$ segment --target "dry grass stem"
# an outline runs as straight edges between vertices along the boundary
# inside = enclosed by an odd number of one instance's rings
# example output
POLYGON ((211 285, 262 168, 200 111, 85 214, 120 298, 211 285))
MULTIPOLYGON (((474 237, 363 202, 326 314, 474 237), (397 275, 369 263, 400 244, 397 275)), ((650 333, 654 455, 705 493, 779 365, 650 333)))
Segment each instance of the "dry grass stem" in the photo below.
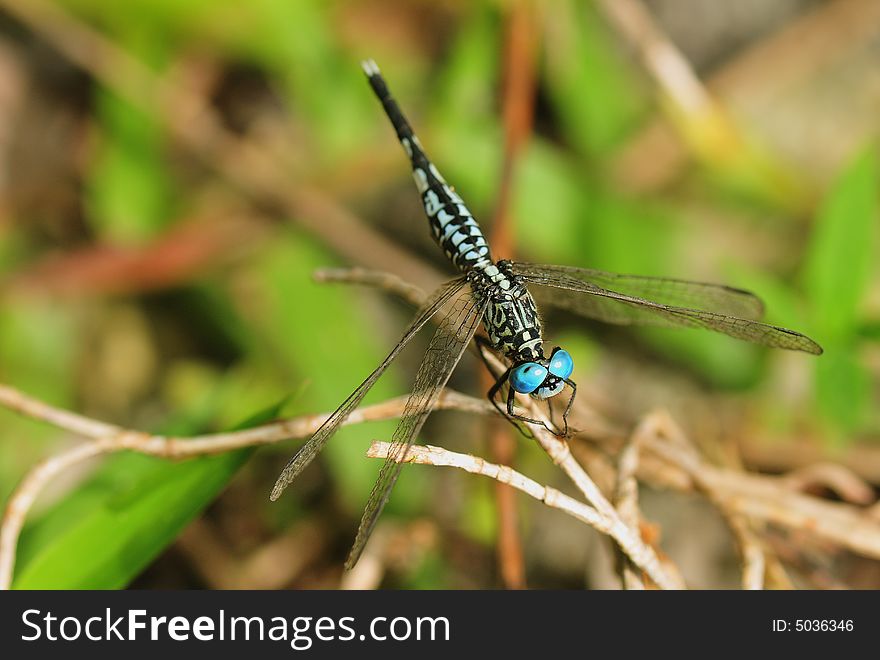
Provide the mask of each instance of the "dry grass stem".
MULTIPOLYGON (((558 509, 616 540, 629 558, 661 587, 667 589, 678 589, 683 587, 669 577, 651 550, 634 539, 629 530, 618 516, 608 517, 592 507, 548 486, 544 486, 507 466, 498 465, 468 454, 463 454, 428 445, 411 446, 402 460, 408 463, 452 467, 489 477, 523 492, 553 508, 558 509)), ((372 458, 388 458, 392 443, 375 441, 366 454, 372 458)))
MULTIPOLYGON (((638 505, 638 483, 636 477, 639 460, 639 443, 640 433, 638 428, 618 456, 617 469, 617 480, 614 498, 614 503, 621 517, 634 533, 638 535, 641 516, 638 505)), ((623 587, 627 590, 642 590, 646 587, 641 577, 636 571, 630 560, 617 550, 616 554, 623 587)))
MULTIPOLYGON (((7 386, 0 386, 0 405, 26 416, 45 422, 91 440, 47 458, 31 469, 11 495, 0 523, 0 589, 8 589, 12 582, 18 539, 28 513, 39 494, 53 479, 76 464, 91 458, 124 450, 128 450, 168 459, 181 459, 273 443, 288 439, 308 437, 320 427, 330 414, 308 415, 234 432, 207 434, 189 437, 167 437, 119 427, 94 420, 56 408, 7 386)), ((344 425, 400 417, 408 397, 398 397, 387 401, 357 409, 345 420, 344 425)), ((452 409, 481 414, 495 414, 494 408, 489 403, 447 389, 442 392, 436 409, 452 409)))

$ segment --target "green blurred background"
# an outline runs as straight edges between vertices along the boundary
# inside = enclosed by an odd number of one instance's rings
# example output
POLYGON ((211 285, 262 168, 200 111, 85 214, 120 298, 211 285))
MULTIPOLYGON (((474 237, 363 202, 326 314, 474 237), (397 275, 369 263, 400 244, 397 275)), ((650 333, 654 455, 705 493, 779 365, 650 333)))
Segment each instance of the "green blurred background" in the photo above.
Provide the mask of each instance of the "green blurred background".
MULTIPOLYGON (((504 137, 501 112, 507 20, 513 4, 499 1, 139 0, 54 0, 0 2, 0 380, 55 405, 127 427, 183 435, 233 428, 251 420, 330 411, 383 359, 412 309, 373 290, 312 283, 316 267, 378 265, 427 287, 431 276, 452 273, 432 242, 402 153, 357 64, 364 56, 376 59, 434 161, 489 231, 498 194, 504 137), (363 253, 363 245, 338 219, 362 225, 387 244, 391 259, 363 253), (208 105, 216 126, 187 107, 193 97, 208 105), (151 76, 174 84, 160 93, 140 83, 151 76), (150 72, 140 78, 126 68, 126 53, 150 72), (61 53, 84 52, 89 74, 61 53), (96 36, 120 50, 94 49, 96 36)), ((774 352, 699 331, 636 331, 547 315, 548 341, 569 347, 586 400, 627 425, 655 407, 665 407, 709 446, 736 446, 747 466, 769 473, 792 469, 808 458, 850 463, 870 483, 879 484, 880 283, 877 244, 880 17, 872 2, 722 2, 653 0, 644 3, 718 101, 714 115, 688 115, 660 88, 636 48, 592 1, 541 2, 532 23, 536 82, 534 133, 517 166, 511 213, 517 258, 728 283, 754 290, 767 302, 768 320, 809 334, 827 350, 821 358, 774 352)), ((363 457, 370 438, 387 439, 395 426, 387 421, 345 428, 279 503, 268 503, 268 488, 299 440, 264 449, 175 463, 125 453, 75 469, 44 492, 22 535, 15 584, 22 587, 337 587, 344 557, 379 465, 363 457)), ((498 587, 493 484, 457 471, 407 467, 377 532, 386 566, 382 587, 498 587)), ((529 586, 574 587, 608 585, 599 538, 575 522, 532 502, 520 503, 529 586)), ((699 586, 736 584, 721 522, 685 497, 648 493, 670 551, 699 586), (689 566, 694 547, 715 548, 689 566)), ((77 439, 0 409, 0 496, 6 498, 31 465, 77 439)), ((432 417, 420 441, 485 456, 486 420, 443 411, 432 417)), ((368 402, 405 393, 418 365, 422 343, 408 350, 376 387, 368 402)), ((545 455, 521 442, 516 466, 539 481, 562 485, 545 455)), ((452 379, 453 387, 480 396, 479 365, 467 355, 452 379)))

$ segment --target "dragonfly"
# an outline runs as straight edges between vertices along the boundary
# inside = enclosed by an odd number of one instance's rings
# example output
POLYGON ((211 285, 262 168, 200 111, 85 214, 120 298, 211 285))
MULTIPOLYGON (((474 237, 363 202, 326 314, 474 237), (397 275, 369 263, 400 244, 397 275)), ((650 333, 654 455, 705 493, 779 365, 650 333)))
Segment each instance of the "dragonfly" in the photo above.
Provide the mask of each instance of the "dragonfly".
POLYGON ((627 275, 575 267, 495 260, 482 230, 458 193, 449 185, 427 155, 373 60, 361 63, 370 86, 381 103, 405 153, 434 238, 459 275, 437 288, 423 303, 398 342, 379 366, 356 388, 288 462, 275 483, 269 499, 276 500, 290 483, 310 464, 383 373, 418 332, 435 317, 439 318, 393 436, 390 449, 369 498, 345 565, 348 570, 356 564, 400 474, 407 451, 416 438, 481 322, 487 337, 476 336, 478 342, 501 357, 508 368, 500 374, 486 396, 507 419, 548 427, 546 423, 521 414, 514 407, 516 393, 547 402, 565 391, 571 391, 563 416, 563 429, 548 429, 560 436, 568 434, 568 415, 576 396, 573 357, 560 346, 545 353, 542 325, 531 289, 545 293, 545 303, 609 324, 702 328, 765 346, 821 354, 823 349, 812 339, 795 331, 761 322, 763 302, 751 292, 729 286, 676 279, 627 275))

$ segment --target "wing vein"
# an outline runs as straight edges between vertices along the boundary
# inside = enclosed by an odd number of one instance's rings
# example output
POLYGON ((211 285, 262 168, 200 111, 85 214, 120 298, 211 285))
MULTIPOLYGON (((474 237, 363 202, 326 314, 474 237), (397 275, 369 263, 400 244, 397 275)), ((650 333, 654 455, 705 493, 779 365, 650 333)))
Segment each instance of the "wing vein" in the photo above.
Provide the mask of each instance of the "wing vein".
POLYGON ((328 418, 322 425, 289 461, 278 477, 270 495, 271 500, 277 500, 284 490, 321 451, 329 439, 361 401, 385 370, 421 328, 457 294, 468 281, 462 276, 447 282, 434 292, 418 311, 398 343, 383 361, 349 396, 328 418))
POLYGON ((458 295, 451 311, 438 326, 419 368, 414 386, 405 406, 404 412, 392 437, 392 445, 368 500, 353 546, 346 562, 346 567, 351 568, 357 561, 387 501, 403 466, 401 460, 419 432, 435 404, 439 395, 475 332, 488 299, 477 300, 469 288, 458 295))
POLYGON ((568 267, 513 263, 514 270, 526 283, 554 289, 554 293, 548 297, 537 296, 548 304, 570 310, 583 316, 614 324, 634 324, 676 327, 697 327, 712 330, 740 339, 767 346, 818 354, 822 352, 821 347, 806 335, 784 328, 760 322, 752 318, 759 309, 760 302, 753 294, 737 289, 716 285, 658 278, 641 278, 568 267), (653 287, 659 297, 667 301, 689 301, 703 305, 707 309, 697 309, 682 305, 645 299, 628 291, 651 291, 653 287), (599 285, 598 281, 619 283, 626 292, 609 289, 599 285))

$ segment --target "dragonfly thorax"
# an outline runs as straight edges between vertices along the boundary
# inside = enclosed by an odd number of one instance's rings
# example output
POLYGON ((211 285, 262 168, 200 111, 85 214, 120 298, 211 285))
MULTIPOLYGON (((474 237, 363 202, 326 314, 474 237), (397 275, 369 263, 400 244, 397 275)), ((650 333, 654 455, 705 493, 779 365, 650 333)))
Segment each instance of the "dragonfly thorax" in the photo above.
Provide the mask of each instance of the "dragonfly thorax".
POLYGON ((469 276, 473 290, 478 298, 487 299, 483 316, 483 323, 493 347, 515 363, 532 360, 543 359, 541 323, 535 302, 521 278, 513 273, 508 262, 500 261, 495 264, 489 264, 483 268, 472 271, 469 276))

